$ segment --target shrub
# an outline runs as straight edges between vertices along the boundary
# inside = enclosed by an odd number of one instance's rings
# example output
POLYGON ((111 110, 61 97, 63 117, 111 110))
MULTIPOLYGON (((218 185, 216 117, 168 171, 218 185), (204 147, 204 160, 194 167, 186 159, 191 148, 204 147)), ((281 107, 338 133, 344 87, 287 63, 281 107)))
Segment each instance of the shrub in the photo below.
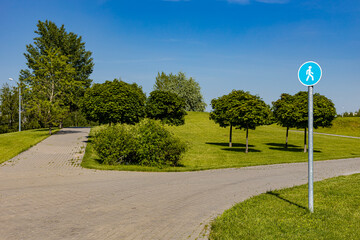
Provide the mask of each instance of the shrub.
POLYGON ((153 120, 148 119, 141 122, 136 126, 139 138, 138 139, 138 143, 139 147, 137 151, 137 154, 139 158, 139 165, 155 166, 160 167, 164 165, 177 165, 182 153, 185 152, 186 148, 185 144, 183 143, 177 138, 167 130, 166 130, 164 126, 153 120))
POLYGON ((186 145, 171 133, 162 125, 158 121, 146 119, 135 125, 117 125, 104 127, 95 134, 94 141, 94 147, 98 154, 103 164, 115 165, 116 164, 136 164, 146 166, 153 166, 160 167, 168 165, 177 166, 182 154, 186 151, 186 145))
POLYGON ((95 150, 96 150, 103 164, 112 165, 127 163, 131 163, 131 160, 136 160, 136 154, 137 140, 132 131, 129 131, 129 126, 119 124, 107 127, 103 127, 96 132, 93 141, 95 150))

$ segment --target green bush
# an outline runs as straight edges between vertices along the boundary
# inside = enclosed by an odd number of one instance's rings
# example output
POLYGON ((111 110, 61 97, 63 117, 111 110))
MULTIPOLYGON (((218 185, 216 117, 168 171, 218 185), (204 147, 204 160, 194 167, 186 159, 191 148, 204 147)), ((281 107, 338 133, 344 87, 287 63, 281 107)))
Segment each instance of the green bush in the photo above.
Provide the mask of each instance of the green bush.
POLYGON ((184 153, 187 146, 171 133, 162 125, 158 121, 146 119, 135 125, 116 124, 118 125, 104 127, 97 132, 94 137, 94 147, 98 154, 103 164, 113 165, 120 164, 134 164, 146 166, 153 166, 160 167, 168 165, 176 166, 181 158, 182 153, 184 153))
POLYGON ((113 126, 105 127, 99 130, 95 135, 93 140, 94 144, 94 147, 98 154, 103 164, 112 165, 128 163, 131 163, 131 161, 136 159, 136 155, 137 142, 135 137, 131 131, 128 130, 129 126, 123 125, 118 124, 113 126))

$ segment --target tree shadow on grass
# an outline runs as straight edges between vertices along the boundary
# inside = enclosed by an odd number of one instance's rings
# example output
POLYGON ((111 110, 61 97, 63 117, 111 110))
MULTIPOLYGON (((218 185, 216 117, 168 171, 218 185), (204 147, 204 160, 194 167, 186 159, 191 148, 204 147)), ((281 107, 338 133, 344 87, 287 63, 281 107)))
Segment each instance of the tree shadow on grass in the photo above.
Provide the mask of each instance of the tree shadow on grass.
POLYGON ((271 192, 273 191, 269 191, 265 193, 273 196, 288 203, 293 205, 299 208, 306 210, 308 210, 308 208, 298 204, 287 199, 282 197, 279 193, 271 192))
MULTIPOLYGON (((215 145, 219 146, 228 147, 229 145, 229 143, 211 142, 206 142, 205 144, 215 145)), ((232 146, 235 147, 246 147, 246 145, 241 143, 232 143, 232 146)), ((254 147, 254 145, 247 145, 250 147, 254 147)))
MULTIPOLYGON (((244 148, 237 148, 231 147, 233 148, 221 148, 221 150, 229 151, 234 152, 245 152, 246 149, 244 148)), ((248 152, 261 152, 261 150, 253 149, 250 148, 249 147, 248 152)))
MULTIPOLYGON (((270 146, 272 146, 268 149, 281 151, 296 152, 304 152, 304 150, 303 146, 299 146, 290 144, 289 143, 287 148, 285 148, 285 144, 279 143, 266 143, 266 145, 270 146)), ((319 150, 314 150, 314 152, 318 153, 322 152, 319 150)))

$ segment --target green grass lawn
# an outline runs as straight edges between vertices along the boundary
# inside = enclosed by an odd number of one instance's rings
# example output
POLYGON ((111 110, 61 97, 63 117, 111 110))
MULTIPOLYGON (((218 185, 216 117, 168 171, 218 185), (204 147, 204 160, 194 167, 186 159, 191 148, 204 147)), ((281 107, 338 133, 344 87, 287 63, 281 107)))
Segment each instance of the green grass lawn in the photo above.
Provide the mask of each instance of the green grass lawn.
POLYGON ((360 174, 350 175, 330 179, 314 183, 314 213, 309 213, 307 206, 307 198, 308 190, 307 185, 280 190, 270 192, 256 196, 236 205, 214 220, 211 226, 210 239, 228 240, 234 239, 319 239, 329 240, 331 239, 360 239, 360 174))
MULTIPOLYGON (((49 129, 36 129, 34 130, 27 130, 19 132, 14 132, 10 133, 0 134, 0 164, 14 157, 20 153, 28 149, 49 136, 49 129)), ((57 130, 53 131, 54 134, 57 130)))
MULTIPOLYGON (((249 153, 245 155, 245 131, 236 129, 233 133, 233 148, 228 148, 229 128, 221 128, 209 119, 209 113, 193 112, 188 112, 185 125, 176 127, 168 127, 172 132, 188 143, 189 149, 181 161, 182 166, 178 167, 170 167, 161 169, 148 167, 123 165, 113 166, 108 166, 99 164, 91 143, 91 137, 86 149, 86 153, 82 163, 82 167, 113 170, 148 171, 189 171, 222 168, 240 167, 282 163, 305 162, 308 157, 307 153, 303 153, 303 132, 289 132, 289 149, 284 148, 286 129, 275 125, 258 127, 255 131, 249 131, 249 153)), ((360 139, 351 139, 320 135, 314 135, 314 160, 324 160, 345 158, 360 157, 360 139)))
POLYGON ((338 117, 340 118, 336 118, 333 122, 333 126, 330 128, 320 128, 313 130, 316 132, 326 133, 342 135, 353 136, 360 137, 360 117, 338 117))

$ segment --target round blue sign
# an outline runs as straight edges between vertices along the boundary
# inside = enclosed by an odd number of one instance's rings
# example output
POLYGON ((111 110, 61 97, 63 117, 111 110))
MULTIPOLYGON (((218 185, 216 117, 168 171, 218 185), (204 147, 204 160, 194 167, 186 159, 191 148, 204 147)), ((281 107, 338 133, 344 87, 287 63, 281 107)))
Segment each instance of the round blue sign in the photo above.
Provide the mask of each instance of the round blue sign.
POLYGON ((320 80, 322 76, 322 70, 319 64, 315 62, 311 61, 308 61, 301 65, 301 66, 298 71, 298 78, 301 83, 306 86, 312 86, 318 83, 320 80))

